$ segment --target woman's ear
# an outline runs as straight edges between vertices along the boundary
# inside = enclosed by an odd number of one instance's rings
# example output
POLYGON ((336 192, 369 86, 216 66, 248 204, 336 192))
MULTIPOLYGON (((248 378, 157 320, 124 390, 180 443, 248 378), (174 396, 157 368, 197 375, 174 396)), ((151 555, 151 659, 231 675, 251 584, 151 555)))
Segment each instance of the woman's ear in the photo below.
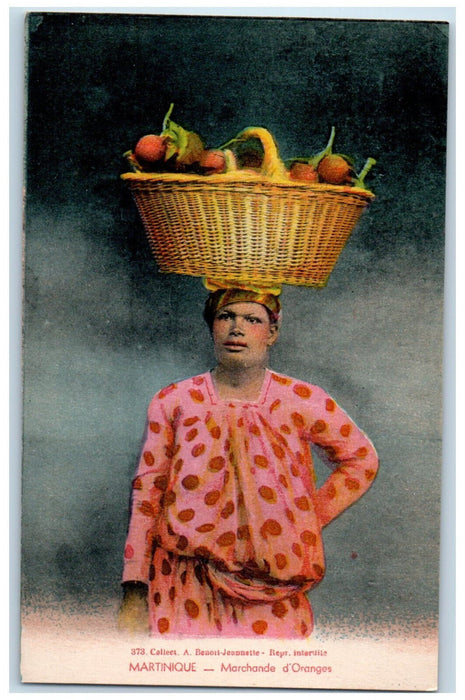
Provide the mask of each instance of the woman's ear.
POLYGON ((269 336, 267 343, 269 347, 273 346, 277 340, 279 335, 279 328, 277 324, 274 323, 270 325, 269 336))

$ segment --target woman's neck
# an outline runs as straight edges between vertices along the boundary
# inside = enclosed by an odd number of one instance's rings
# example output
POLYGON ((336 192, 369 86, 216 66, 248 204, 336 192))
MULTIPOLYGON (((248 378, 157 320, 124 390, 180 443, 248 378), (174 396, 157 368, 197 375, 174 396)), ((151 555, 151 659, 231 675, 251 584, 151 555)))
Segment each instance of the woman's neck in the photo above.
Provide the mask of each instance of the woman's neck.
POLYGON ((260 395, 266 373, 266 367, 238 367, 230 368, 219 365, 212 370, 211 374, 217 393, 221 399, 235 398, 245 400, 256 400, 260 395))

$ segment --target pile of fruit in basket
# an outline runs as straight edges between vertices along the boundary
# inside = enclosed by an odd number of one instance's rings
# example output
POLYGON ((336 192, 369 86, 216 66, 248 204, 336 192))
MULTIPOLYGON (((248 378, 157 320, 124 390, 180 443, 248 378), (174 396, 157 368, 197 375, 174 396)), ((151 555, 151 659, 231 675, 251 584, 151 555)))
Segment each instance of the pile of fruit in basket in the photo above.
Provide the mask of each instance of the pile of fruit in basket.
POLYGON ((313 184, 320 183, 350 186, 366 189, 364 182, 366 175, 376 162, 374 158, 368 158, 360 172, 356 174, 353 161, 349 156, 332 152, 336 129, 332 127, 330 137, 326 147, 315 155, 288 159, 284 162, 272 163, 267 170, 265 140, 273 138, 267 130, 261 127, 249 127, 243 130, 235 137, 219 148, 206 148, 202 138, 196 133, 185 129, 170 119, 174 104, 171 104, 163 122, 162 131, 158 134, 146 134, 138 140, 133 150, 127 151, 124 155, 131 170, 136 173, 188 173, 209 176, 238 170, 265 174, 285 179, 313 184))

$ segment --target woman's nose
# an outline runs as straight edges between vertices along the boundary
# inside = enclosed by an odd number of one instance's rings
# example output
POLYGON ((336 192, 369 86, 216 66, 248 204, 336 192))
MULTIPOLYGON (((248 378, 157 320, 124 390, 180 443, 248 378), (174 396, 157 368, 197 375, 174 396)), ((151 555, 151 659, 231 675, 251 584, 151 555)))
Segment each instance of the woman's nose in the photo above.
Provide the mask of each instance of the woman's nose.
POLYGON ((236 317, 237 318, 235 318, 231 320, 231 324, 230 331, 234 333, 243 333, 243 327, 241 321, 241 320, 236 317))

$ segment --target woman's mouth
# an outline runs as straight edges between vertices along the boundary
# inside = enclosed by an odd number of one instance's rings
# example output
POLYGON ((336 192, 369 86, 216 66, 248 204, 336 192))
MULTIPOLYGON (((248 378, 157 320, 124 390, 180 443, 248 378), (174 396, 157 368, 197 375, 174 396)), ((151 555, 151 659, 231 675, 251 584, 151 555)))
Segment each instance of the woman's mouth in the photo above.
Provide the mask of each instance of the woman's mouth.
POLYGON ((245 342, 237 341, 226 341, 226 342, 222 344, 226 347, 235 348, 243 348, 248 346, 245 342))

